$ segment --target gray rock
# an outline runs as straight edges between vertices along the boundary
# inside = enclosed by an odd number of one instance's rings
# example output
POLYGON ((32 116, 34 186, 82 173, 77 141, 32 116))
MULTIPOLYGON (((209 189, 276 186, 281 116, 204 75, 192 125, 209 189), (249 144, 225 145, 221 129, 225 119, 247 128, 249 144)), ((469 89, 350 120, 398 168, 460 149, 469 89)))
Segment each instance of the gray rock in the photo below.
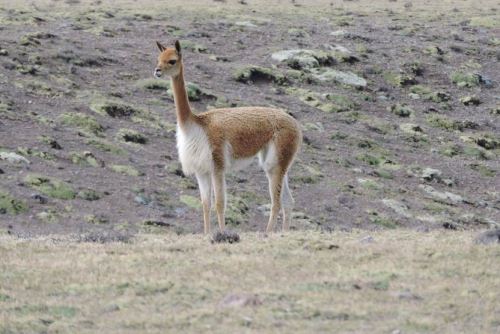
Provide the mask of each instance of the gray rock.
POLYGON ((409 211, 409 207, 405 204, 396 200, 392 199, 383 199, 382 201, 384 205, 385 205, 393 210, 398 214, 407 218, 413 217, 409 211))
POLYGON ((494 230, 490 230, 479 234, 474 241, 477 244, 499 244, 500 242, 500 229, 496 229, 494 230))
POLYGON ((237 21, 239 22, 235 22, 236 27, 237 26, 251 28, 255 28, 258 26, 252 23, 253 22, 245 21, 237 21))
POLYGON ((22 156, 14 152, 0 152, 0 160, 5 160, 10 163, 19 164, 21 163, 30 164, 30 161, 25 158, 22 156))
POLYGON ((427 181, 431 181, 436 180, 434 181, 439 181, 441 180, 442 172, 439 170, 431 168, 425 168, 422 172, 421 177, 422 179, 427 181))
POLYGON ((148 205, 151 201, 152 200, 142 195, 137 195, 136 197, 135 195, 134 201, 142 205, 148 205))
POLYGON ((462 196, 448 192, 441 192, 437 190, 431 186, 427 185, 419 185, 420 190, 421 189, 425 192, 432 198, 439 201, 451 204, 456 204, 454 205, 464 202, 466 202, 462 196))
POLYGON ((329 33, 331 34, 328 35, 338 37, 342 37, 346 35, 346 31, 344 30, 339 30, 335 31, 329 33))
POLYGON ((315 51, 311 50, 301 49, 297 49, 293 50, 283 50, 272 54, 271 57, 274 60, 282 62, 287 62, 290 64, 294 64, 293 68, 310 68, 319 67, 320 64, 318 60, 315 55, 315 51))
POLYGON ((337 82, 343 84, 358 87, 367 87, 367 82, 366 80, 351 72, 344 72, 335 70, 328 68, 322 69, 314 70, 312 75, 314 79, 320 82, 327 83, 337 82))
POLYGON ((46 197, 42 195, 37 193, 32 193, 30 197, 31 198, 35 201, 39 202, 41 204, 46 204, 48 201, 47 197, 46 197))

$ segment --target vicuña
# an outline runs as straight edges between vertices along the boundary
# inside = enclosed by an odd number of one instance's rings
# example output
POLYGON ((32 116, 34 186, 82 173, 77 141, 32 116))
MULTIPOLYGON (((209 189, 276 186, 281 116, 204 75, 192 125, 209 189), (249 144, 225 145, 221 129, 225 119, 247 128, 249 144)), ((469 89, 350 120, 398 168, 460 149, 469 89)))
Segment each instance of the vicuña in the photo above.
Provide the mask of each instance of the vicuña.
POLYGON ((210 233, 210 222, 211 196, 213 190, 220 231, 225 229, 226 184, 225 173, 231 170, 240 169, 246 166, 257 156, 260 164, 264 170, 268 179, 272 205, 266 232, 272 232, 281 208, 283 213, 283 231, 288 230, 291 220, 294 201, 289 188, 287 174, 299 149, 302 139, 300 126, 295 119, 282 110, 262 107, 245 107, 210 110, 206 112, 195 114, 191 110, 185 86, 183 60, 180 43, 176 40, 175 47, 166 47, 156 42, 161 52, 154 73, 155 77, 170 76, 175 101, 177 121, 177 148, 183 171, 186 175, 195 175, 198 182, 203 209, 204 233, 210 233))

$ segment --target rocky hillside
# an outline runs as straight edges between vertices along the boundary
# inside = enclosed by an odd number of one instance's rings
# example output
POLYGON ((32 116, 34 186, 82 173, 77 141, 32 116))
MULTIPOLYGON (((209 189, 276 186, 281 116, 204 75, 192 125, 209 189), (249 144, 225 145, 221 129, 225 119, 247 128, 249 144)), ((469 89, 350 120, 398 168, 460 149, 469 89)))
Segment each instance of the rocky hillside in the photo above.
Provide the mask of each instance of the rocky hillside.
MULTIPOLYGON (((0 10, 0 228, 16 234, 77 232, 98 229, 189 233, 203 230, 196 181, 182 175, 175 147, 175 113, 169 82, 151 77, 158 53, 154 40, 170 43, 177 39, 182 40, 190 100, 198 112, 217 107, 259 105, 283 108, 300 121, 304 131, 304 146, 291 172, 291 185, 296 201, 294 229, 396 228, 400 227, 466 229, 500 225, 500 110, 499 97, 500 68, 499 5, 488 0, 478 9, 469 0, 458 6, 427 7, 409 2, 381 1, 376 10, 358 1, 338 1, 318 7, 294 2, 278 2, 266 9, 258 2, 204 1, 202 6, 180 8, 176 3, 153 9, 134 3, 112 8, 100 2, 46 1, 43 5, 5 4, 0 10)), ((264 230, 268 208, 267 180, 256 164, 250 170, 229 176, 228 225, 237 230, 264 230)))

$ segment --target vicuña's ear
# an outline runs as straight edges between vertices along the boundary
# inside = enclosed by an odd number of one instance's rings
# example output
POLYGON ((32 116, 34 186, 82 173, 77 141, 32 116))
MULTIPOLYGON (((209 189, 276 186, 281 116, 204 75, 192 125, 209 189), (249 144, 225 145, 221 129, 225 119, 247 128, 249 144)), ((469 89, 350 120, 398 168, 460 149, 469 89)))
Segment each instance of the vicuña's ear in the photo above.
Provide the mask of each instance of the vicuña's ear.
POLYGON ((157 41, 156 42, 156 43, 160 51, 163 52, 166 48, 166 47, 162 45, 162 44, 157 41))
POLYGON ((179 40, 176 40, 175 43, 175 47, 178 55, 181 56, 181 46, 179 40))

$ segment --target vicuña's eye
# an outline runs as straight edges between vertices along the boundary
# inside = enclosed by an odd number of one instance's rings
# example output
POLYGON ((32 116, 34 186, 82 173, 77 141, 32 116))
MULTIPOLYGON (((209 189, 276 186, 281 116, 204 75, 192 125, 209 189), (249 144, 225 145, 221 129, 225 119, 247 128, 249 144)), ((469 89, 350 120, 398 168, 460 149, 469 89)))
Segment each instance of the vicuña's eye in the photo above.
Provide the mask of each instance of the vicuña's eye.
POLYGON ((167 62, 171 65, 175 65, 176 64, 176 60, 170 60, 167 62))

